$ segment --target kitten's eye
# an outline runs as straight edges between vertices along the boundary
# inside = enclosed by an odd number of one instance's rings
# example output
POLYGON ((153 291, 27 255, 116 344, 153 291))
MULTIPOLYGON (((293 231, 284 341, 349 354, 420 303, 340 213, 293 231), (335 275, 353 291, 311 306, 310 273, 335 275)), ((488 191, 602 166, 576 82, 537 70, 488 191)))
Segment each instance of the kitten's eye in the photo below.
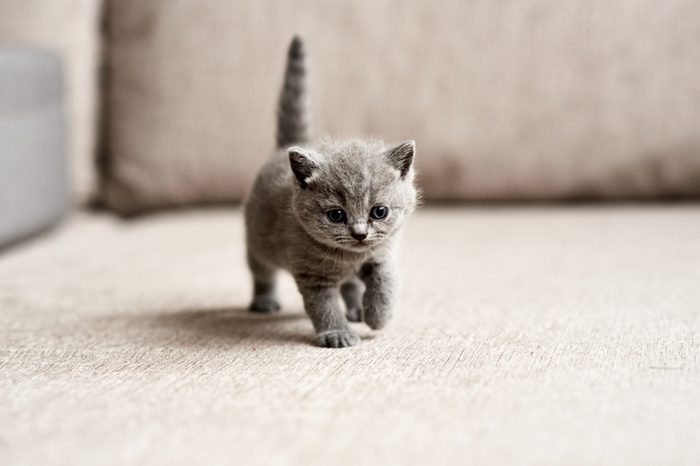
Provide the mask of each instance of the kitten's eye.
POLYGON ((370 216, 374 219, 375 219, 379 220, 385 218, 388 214, 389 209, 385 206, 376 206, 371 209, 370 216))
POLYGON ((331 222, 338 223, 342 222, 346 220, 346 216, 345 212, 341 209, 337 208, 339 209, 333 209, 326 212, 327 217, 331 222))

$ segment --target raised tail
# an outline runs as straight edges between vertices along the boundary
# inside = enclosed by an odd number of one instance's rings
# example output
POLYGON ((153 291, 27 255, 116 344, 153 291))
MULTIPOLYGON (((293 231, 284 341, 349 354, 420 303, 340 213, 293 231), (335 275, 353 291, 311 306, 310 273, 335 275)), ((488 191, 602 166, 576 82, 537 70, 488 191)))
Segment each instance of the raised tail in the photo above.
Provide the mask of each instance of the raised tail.
POLYGON ((303 42, 299 36, 295 36, 289 46, 284 80, 279 100, 277 114, 277 147, 282 148, 308 141, 309 137, 309 114, 307 98, 306 79, 305 54, 303 42))

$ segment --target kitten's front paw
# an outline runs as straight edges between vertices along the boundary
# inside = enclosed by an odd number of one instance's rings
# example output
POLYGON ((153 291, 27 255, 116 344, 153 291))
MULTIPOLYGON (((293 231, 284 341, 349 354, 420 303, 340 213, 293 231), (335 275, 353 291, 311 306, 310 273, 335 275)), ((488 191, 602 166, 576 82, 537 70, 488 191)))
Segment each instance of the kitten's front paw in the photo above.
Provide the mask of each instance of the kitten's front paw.
POLYGON ((263 295, 255 296, 249 307, 250 312, 265 313, 269 313, 278 312, 281 308, 279 303, 275 297, 271 296, 263 295))
POLYGON ((348 321, 353 322, 361 322, 362 320, 362 315, 363 311, 361 307, 352 307, 354 308, 349 308, 346 313, 346 317, 348 321))
POLYGON ((373 307, 365 308, 365 311, 363 317, 364 322, 373 330, 378 330, 382 328, 387 324, 391 317, 391 312, 387 311, 380 311, 373 307))
POLYGON ((360 343, 360 338, 356 333, 350 330, 332 330, 318 333, 316 339, 319 346, 331 348, 342 348, 356 345, 360 343))

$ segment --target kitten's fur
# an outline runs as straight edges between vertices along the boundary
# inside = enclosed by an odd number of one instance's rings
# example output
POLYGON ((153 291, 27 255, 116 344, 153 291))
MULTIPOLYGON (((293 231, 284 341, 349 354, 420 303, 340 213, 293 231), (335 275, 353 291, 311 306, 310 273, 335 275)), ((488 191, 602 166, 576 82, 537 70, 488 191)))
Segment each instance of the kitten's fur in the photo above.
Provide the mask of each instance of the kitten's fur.
POLYGON ((351 140, 342 142, 328 139, 313 143, 309 139, 303 43, 295 36, 289 48, 287 66, 278 109, 277 149, 259 173, 245 206, 248 258, 254 281, 254 295, 250 310, 269 313, 280 309, 275 290, 275 274, 278 269, 288 270, 294 278, 303 297, 305 308, 313 323, 319 345, 330 347, 344 347, 359 344, 359 336, 350 328, 348 321, 363 321, 373 329, 382 328, 390 318, 397 299, 398 272, 395 260, 397 236, 406 218, 416 207, 416 191, 412 166, 415 144, 411 141, 390 148, 376 140, 351 140), (341 207, 346 214, 346 222, 333 223, 327 216, 327 211, 341 207), (389 213, 383 220, 370 218, 371 208, 380 205, 388 207, 389 213), (340 296, 346 304, 346 313, 341 309, 340 296), (361 242, 352 237, 367 235, 361 242))

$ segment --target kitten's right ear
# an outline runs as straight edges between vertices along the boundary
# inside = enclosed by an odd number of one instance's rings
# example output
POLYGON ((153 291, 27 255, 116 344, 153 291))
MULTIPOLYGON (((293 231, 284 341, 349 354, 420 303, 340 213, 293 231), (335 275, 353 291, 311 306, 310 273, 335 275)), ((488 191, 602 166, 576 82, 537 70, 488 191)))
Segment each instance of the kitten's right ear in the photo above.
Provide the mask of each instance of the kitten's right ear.
POLYGON ((393 167, 399 171, 401 180, 405 178, 409 171, 413 162, 415 151, 415 141, 410 140, 398 145, 388 150, 385 154, 386 159, 393 167))
POLYGON ((310 152, 299 147, 290 147, 288 150, 290 165, 293 173, 300 187, 304 189, 308 187, 309 182, 315 172, 319 167, 319 165, 310 152))

